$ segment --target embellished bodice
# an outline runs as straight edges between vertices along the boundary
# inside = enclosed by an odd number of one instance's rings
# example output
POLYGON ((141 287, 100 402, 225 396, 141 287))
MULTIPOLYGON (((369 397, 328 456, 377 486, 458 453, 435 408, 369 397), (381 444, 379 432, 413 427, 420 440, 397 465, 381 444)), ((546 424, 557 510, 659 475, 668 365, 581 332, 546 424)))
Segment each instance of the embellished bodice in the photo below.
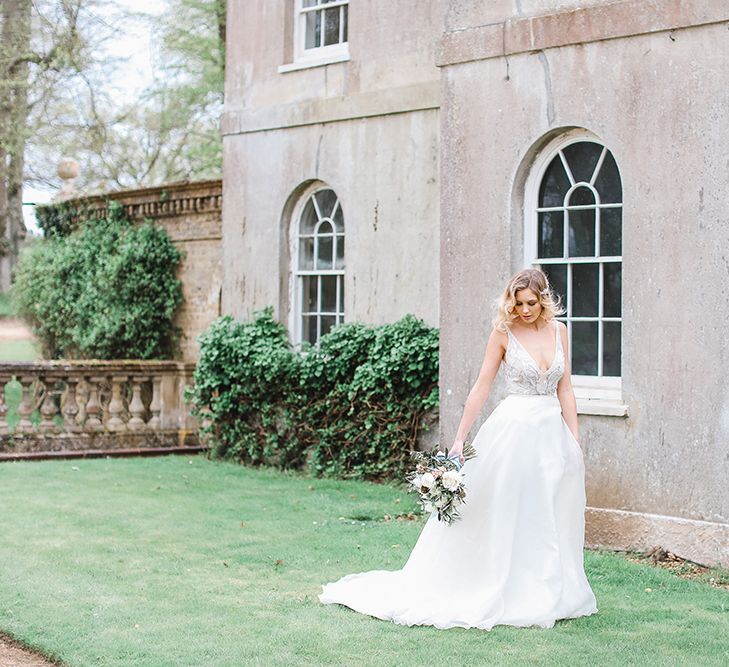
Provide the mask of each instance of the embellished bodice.
POLYGON ((542 371, 535 361, 507 326, 507 332, 508 340, 506 352, 502 361, 502 369, 506 382, 506 389, 509 394, 532 395, 552 395, 556 393, 557 385, 565 370, 565 362, 560 333, 556 323, 552 324, 556 331, 555 352, 551 367, 546 371, 542 371))

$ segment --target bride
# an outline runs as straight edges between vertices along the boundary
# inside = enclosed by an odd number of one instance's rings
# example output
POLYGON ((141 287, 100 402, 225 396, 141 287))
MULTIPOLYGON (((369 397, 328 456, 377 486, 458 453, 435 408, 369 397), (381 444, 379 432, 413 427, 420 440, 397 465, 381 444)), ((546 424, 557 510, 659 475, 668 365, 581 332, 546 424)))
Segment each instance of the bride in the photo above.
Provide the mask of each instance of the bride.
POLYGON ((479 375, 468 396, 454 442, 448 454, 460 457, 467 491, 466 502, 459 509, 461 518, 450 525, 438 521, 436 511, 429 516, 405 565, 399 571, 375 570, 345 575, 336 582, 325 584, 319 598, 322 603, 339 603, 364 614, 406 625, 430 625, 443 629, 454 627, 489 629, 496 625, 553 627, 556 621, 597 613, 596 598, 585 575, 583 562, 585 497, 583 456, 579 441, 576 403, 571 383, 566 326, 554 318, 560 311, 543 271, 528 268, 514 275, 504 290, 479 375), (464 461, 463 443, 488 395, 493 381, 501 366, 508 394, 483 423, 473 441, 478 456, 464 461))

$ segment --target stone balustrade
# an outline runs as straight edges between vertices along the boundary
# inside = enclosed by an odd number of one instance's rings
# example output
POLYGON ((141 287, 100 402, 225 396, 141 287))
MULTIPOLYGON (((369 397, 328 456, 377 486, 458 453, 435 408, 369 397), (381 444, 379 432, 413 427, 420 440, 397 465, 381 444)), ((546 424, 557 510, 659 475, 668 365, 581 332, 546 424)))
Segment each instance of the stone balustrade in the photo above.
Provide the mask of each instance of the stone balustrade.
POLYGON ((196 421, 190 414, 184 399, 184 389, 191 383, 194 364, 174 361, 85 361, 0 362, 0 451, 12 453, 198 446, 196 421), (10 420, 9 403, 20 394, 20 400, 10 420))

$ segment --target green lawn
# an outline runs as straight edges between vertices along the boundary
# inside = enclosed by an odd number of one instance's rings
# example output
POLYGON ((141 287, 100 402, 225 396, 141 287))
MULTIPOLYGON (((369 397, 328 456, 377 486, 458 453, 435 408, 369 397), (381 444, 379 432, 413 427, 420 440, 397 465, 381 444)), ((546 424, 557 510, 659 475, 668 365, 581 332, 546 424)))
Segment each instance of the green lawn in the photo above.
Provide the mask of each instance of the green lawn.
POLYGON ((729 593, 605 552, 586 552, 586 570, 598 601, 599 612, 594 616, 559 622, 553 629, 497 627, 491 631, 401 626, 362 615, 337 605, 321 605, 317 598, 321 584, 351 572, 378 568, 395 569, 403 565, 424 521, 385 521, 381 518, 414 509, 414 496, 392 486, 312 478, 209 461, 202 457, 169 457, 152 459, 108 459, 38 463, 20 462, 0 465, 0 501, 3 511, 0 545, 0 629, 72 666, 163 666, 424 665, 682 665, 726 665, 729 661, 729 593))
POLYGON ((33 361, 39 358, 39 352, 35 343, 31 340, 0 340, 0 362, 11 361, 33 361))

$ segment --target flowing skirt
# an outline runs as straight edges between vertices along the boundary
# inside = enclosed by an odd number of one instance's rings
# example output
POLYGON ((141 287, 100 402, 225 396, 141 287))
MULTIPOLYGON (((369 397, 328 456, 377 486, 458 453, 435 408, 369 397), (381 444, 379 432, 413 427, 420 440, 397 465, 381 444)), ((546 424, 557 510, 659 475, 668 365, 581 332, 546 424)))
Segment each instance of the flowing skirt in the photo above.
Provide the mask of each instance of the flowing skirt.
POLYGON ((399 571, 378 570, 349 574, 324 586, 319 601, 345 605, 361 613, 405 625, 432 625, 438 628, 471 627, 489 630, 496 625, 553 627, 556 620, 591 615, 597 611, 596 600, 585 574, 583 562, 585 497, 583 454, 562 417, 559 401, 555 395, 533 396, 508 395, 485 420, 473 442, 478 456, 466 461, 462 469, 467 491, 466 502, 458 507, 461 517, 449 526, 438 520, 435 512, 430 515, 405 565, 399 571))

